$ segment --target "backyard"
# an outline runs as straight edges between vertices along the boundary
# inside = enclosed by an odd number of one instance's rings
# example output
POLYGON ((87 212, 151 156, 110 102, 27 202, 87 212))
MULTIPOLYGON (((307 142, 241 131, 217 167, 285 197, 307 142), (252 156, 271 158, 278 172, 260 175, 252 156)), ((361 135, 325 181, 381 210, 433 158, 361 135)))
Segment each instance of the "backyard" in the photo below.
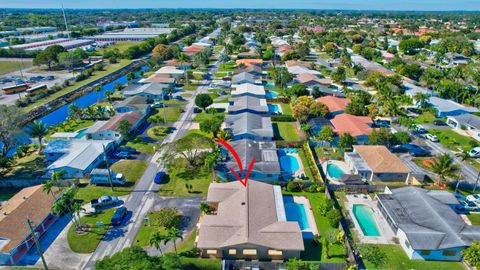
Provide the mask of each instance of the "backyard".
POLYGON ((95 199, 105 195, 117 196, 121 196, 128 195, 133 189, 136 183, 141 177, 146 169, 148 165, 146 161, 132 160, 122 160, 115 163, 111 166, 111 170, 114 172, 123 174, 128 182, 127 182, 125 186, 114 186, 114 190, 112 191, 110 186, 100 186, 85 184, 80 184, 75 197, 76 199, 81 201, 85 204, 89 203, 93 199, 95 199))
POLYGON ((274 122, 272 124, 274 132, 274 136, 276 140, 282 140, 288 142, 296 142, 300 140, 295 124, 292 122, 274 122))
MULTIPOLYGON (((405 253, 402 248, 398 245, 374 245, 380 248, 380 250, 384 252, 386 256, 386 261, 384 265, 378 268, 380 269, 399 270, 407 270, 411 269, 422 270, 461 270, 465 269, 461 263, 457 262, 426 261, 418 260, 410 260, 405 253)), ((371 269, 377 269, 368 260, 364 260, 366 268, 371 269)))

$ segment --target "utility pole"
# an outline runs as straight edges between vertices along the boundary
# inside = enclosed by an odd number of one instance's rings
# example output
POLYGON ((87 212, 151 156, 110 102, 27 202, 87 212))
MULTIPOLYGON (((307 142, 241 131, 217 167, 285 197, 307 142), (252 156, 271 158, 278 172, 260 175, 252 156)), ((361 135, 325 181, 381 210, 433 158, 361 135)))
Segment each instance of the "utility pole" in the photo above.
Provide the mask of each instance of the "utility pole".
POLYGON ((44 269, 47 270, 48 270, 48 268, 45 259, 43 255, 43 252, 39 243, 36 235, 32 225, 32 221, 31 220, 27 218, 27 223, 28 225, 33 238, 34 238, 35 245, 40 256, 43 264, 44 269))
POLYGON ((61 8, 62 6, 62 11, 65 25, 67 33, 68 38, 70 38, 70 34, 67 22, 65 13, 64 8, 62 3, 61 8))
POLYGON ((109 163, 108 158, 106 151, 105 146, 106 145, 102 144, 103 149, 104 157, 106 163, 108 174, 108 178, 111 188, 112 191, 114 191, 114 187, 112 181, 112 177, 109 163))

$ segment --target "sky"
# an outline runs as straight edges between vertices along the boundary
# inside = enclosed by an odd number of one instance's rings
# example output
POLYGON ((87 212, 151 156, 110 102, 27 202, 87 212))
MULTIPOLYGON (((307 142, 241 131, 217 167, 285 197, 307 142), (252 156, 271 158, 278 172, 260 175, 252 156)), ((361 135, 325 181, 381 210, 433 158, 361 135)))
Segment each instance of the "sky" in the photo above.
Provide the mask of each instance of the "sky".
POLYGON ((437 11, 460 10, 480 11, 480 0, 296 0, 194 0, 183 0, 179 1, 165 0, 83 0, 15 0, 10 1, 6 0, 0 0, 0 8, 59 8, 63 2, 64 8, 173 8, 260 8, 264 9, 281 8, 292 9, 290 8, 313 9, 335 9, 358 10, 426 10, 437 11))

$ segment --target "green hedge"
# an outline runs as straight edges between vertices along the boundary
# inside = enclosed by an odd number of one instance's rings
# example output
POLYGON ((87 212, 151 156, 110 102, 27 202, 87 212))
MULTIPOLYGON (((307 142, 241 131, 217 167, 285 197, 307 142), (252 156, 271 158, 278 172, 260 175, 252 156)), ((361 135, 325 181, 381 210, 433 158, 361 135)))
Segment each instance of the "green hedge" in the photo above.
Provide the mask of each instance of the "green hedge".
POLYGON ((294 122, 297 120, 291 115, 272 115, 271 118, 272 121, 275 122, 294 122))

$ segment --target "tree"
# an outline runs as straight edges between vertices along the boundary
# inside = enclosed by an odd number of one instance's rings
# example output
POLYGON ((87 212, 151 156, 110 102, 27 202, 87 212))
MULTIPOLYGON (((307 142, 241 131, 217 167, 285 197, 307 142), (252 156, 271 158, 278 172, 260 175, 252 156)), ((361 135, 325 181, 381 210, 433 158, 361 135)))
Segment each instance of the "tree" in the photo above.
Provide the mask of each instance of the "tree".
POLYGON ((370 145, 381 145, 390 146, 393 140, 393 135, 389 129, 385 128, 382 128, 378 129, 373 129, 371 133, 368 136, 368 141, 370 145))
POLYGON ((120 134, 124 139, 128 140, 130 136, 130 132, 132 128, 132 124, 126 120, 122 120, 119 125, 118 128, 118 130, 120 134))
POLYGON ((410 142, 411 140, 410 134, 407 132, 403 131, 399 131, 394 134, 393 135, 395 142, 395 144, 405 144, 410 142))
POLYGON ((405 39, 400 42, 398 48, 399 46, 399 50, 405 53, 411 53, 411 51, 422 48, 424 47, 424 43, 422 42, 417 38, 408 38, 410 39, 405 39))
POLYGON ((343 67, 347 68, 351 68, 352 66, 352 62, 351 57, 346 48, 343 48, 342 51, 340 58, 340 62, 343 67))
POLYGON ((284 96, 289 97, 294 97, 307 96, 309 93, 305 85, 301 84, 294 84, 292 87, 284 89, 282 92, 284 96))
POLYGON ((448 177, 454 177, 460 169, 458 165, 454 163, 454 159, 447 153, 444 153, 434 158, 430 165, 432 172, 436 173, 439 177, 439 181, 444 182, 445 182, 448 177))
POLYGON ((286 264, 286 269, 289 270, 309 270, 309 268, 308 263, 296 258, 289 258, 286 264))
POLYGON ((152 51, 152 55, 155 57, 158 57, 163 61, 170 59, 173 56, 169 47, 163 44, 158 44, 160 45, 155 46, 152 51))
POLYGON ((23 121, 23 114, 20 108, 14 106, 0 105, 0 150, 0 157, 6 157, 10 150, 14 148, 18 141, 18 137, 17 136, 20 132, 21 124, 23 121))
POLYGON ((208 118, 200 122, 199 126, 201 131, 206 132, 211 132, 215 138, 216 138, 219 131, 223 122, 224 121, 220 118, 216 117, 211 117, 213 118, 208 118))
POLYGON ((334 208, 332 208, 326 213, 326 217, 330 226, 334 228, 336 228, 340 225, 339 224, 341 217, 337 210, 334 208))
POLYGON ((165 269, 156 261, 154 257, 150 257, 143 248, 136 246, 131 246, 133 247, 128 247, 119 252, 118 252, 111 256, 107 256, 102 259, 95 262, 95 270, 113 270, 136 269, 142 269, 161 270, 165 269))
POLYGON ((219 160, 221 157, 221 155, 219 150, 216 146, 215 148, 212 152, 208 153, 205 157, 204 163, 205 167, 211 170, 215 181, 216 174, 215 173, 215 165, 219 160))
POLYGON ((47 134, 48 136, 48 129, 47 125, 40 121, 35 120, 34 122, 27 126, 26 131, 31 137, 33 137, 38 138, 39 148, 39 153, 41 153, 42 149, 42 140, 47 134))
POLYGON ((421 92, 417 92, 413 97, 413 98, 416 102, 418 106, 423 107, 424 107, 425 104, 427 100, 428 102, 429 96, 426 94, 421 92))
POLYGON ((360 253, 362 257, 374 265, 376 269, 380 269, 381 266, 385 265, 385 264, 387 260, 387 256, 386 255, 381 249, 374 245, 362 245, 360 248, 360 253))
POLYGON ((480 268, 480 242, 476 240, 475 240, 471 243, 473 244, 461 252, 464 257, 465 262, 466 261, 473 266, 477 268, 480 268))
POLYGON ((353 145, 357 142, 357 139, 347 132, 348 133, 345 133, 341 136, 339 137, 338 144, 341 149, 346 150, 352 149, 353 145))
POLYGON ((181 230, 175 227, 174 227, 167 229, 167 233, 164 244, 165 243, 166 244, 171 241, 173 242, 175 252, 177 255, 177 250, 176 243, 177 239, 179 239, 183 240, 183 235, 181 230))
POLYGON ((162 235, 160 231, 157 231, 152 234, 149 239, 149 245, 156 248, 162 255, 161 245, 166 238, 164 235, 162 235))
POLYGON ((202 202, 199 207, 202 213, 206 214, 210 214, 213 210, 211 206, 208 203, 202 202))
POLYGON ((156 226, 167 228, 167 229, 177 227, 180 225, 181 219, 181 213, 174 207, 164 207, 158 211, 158 214, 153 216, 151 223, 155 225, 156 226))
POLYGON ((319 211, 320 215, 325 216, 326 216, 328 212, 332 209, 334 205, 333 200, 329 199, 325 197, 324 197, 320 204, 319 209, 319 211))
POLYGON ((221 67, 224 65, 229 61, 230 61, 230 58, 228 54, 224 53, 222 53, 219 58, 218 61, 219 62, 221 67))
POLYGON ((178 156, 185 158, 190 166, 196 167, 199 163, 199 157, 203 154, 204 150, 209 148, 213 150, 213 144, 211 139, 207 137, 200 134, 193 133, 187 135, 184 137, 173 142, 164 145, 161 147, 165 148, 164 155, 160 158, 167 164, 173 164, 178 156))
POLYGON ((335 134, 332 127, 328 125, 324 125, 320 131, 318 136, 321 141, 326 142, 331 142, 334 140, 335 136, 335 134))
POLYGON ((51 70, 52 65, 56 63, 58 63, 58 55, 61 53, 66 51, 64 47, 59 45, 52 45, 50 46, 49 46, 44 50, 37 54, 33 61, 34 65, 43 65, 41 64, 47 65, 49 70, 51 70))
POLYGON ((68 108, 68 117, 73 120, 77 120, 81 118, 83 113, 81 108, 75 103, 72 103, 68 108))
POLYGON ((81 61, 87 56, 84 51, 80 49, 81 50, 76 50, 68 52, 60 52, 57 57, 58 59, 58 63, 62 66, 66 68, 70 71, 75 67, 80 65, 84 62, 81 61))
POLYGON ((338 67, 336 71, 331 75, 332 80, 338 83, 342 83, 346 78, 346 71, 344 67, 340 66, 341 67, 338 67))
POLYGON ((213 103, 213 101, 212 97, 208 94, 198 94, 195 98, 195 105, 203 109, 204 110, 213 103))
POLYGON ((313 116, 317 117, 320 116, 326 116, 328 113, 328 108, 323 104, 315 101, 312 97, 308 96, 301 96, 292 102, 292 113, 294 117, 302 123, 306 121, 313 116))

